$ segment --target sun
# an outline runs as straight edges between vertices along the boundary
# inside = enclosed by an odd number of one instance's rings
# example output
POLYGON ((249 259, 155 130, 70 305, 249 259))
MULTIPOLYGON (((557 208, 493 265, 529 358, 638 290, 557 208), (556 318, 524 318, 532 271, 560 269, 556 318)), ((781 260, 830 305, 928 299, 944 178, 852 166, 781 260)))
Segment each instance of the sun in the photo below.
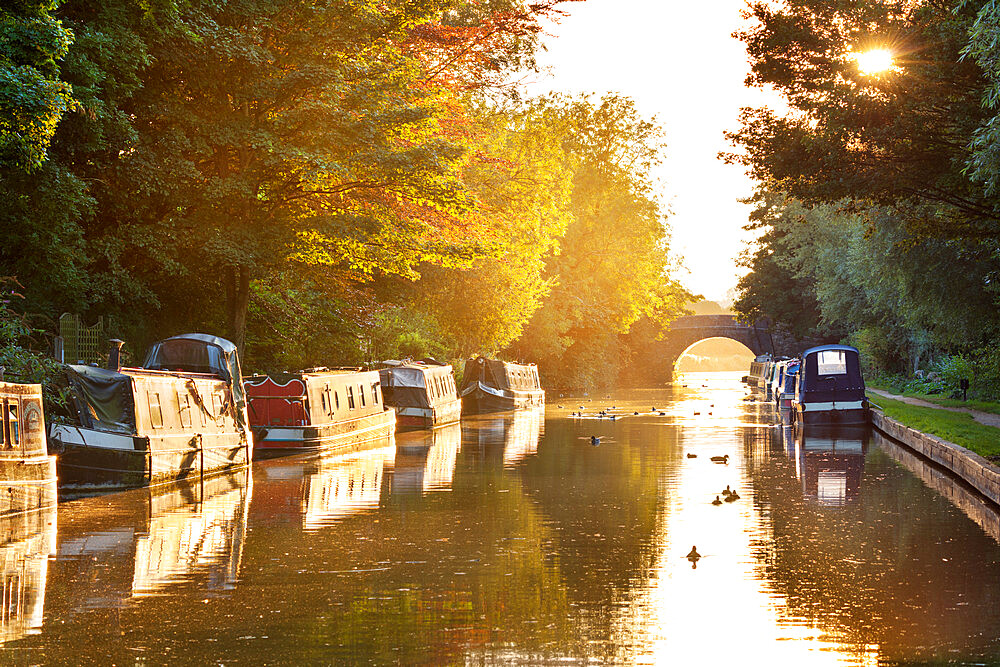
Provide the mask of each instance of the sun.
POLYGON ((870 75, 880 74, 891 69, 894 64, 893 55, 890 50, 882 49, 874 49, 867 51, 853 54, 858 64, 859 69, 863 74, 870 75))

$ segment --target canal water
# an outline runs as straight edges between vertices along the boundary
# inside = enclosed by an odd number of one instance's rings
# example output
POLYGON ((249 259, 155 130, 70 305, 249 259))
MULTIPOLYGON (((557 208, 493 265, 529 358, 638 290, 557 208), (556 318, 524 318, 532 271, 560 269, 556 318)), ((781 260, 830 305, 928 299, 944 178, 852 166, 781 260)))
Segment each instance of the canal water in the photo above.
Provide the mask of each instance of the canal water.
POLYGON ((480 416, 434 433, 400 434, 394 446, 339 457, 285 458, 255 463, 249 472, 170 490, 144 490, 64 502, 54 511, 0 525, 0 564, 4 569, 0 657, 2 664, 326 664, 576 664, 805 664, 1000 663, 1000 522, 996 511, 973 492, 900 447, 862 431, 802 433, 780 428, 770 407, 746 399, 744 389, 733 375, 690 376, 670 389, 618 392, 609 397, 550 397, 547 411, 480 416), (711 504, 727 485, 740 499, 711 504), (693 562, 686 557, 694 545, 701 557, 693 562))

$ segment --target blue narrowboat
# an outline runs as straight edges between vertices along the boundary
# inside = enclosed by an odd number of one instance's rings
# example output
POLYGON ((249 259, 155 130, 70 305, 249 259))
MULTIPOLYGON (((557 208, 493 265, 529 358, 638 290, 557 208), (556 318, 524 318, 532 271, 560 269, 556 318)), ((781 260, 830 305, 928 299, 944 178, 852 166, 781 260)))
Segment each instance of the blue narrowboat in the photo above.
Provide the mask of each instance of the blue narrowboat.
POLYGON ((811 348, 803 352, 792 405, 793 417, 799 424, 856 425, 866 424, 869 418, 868 409, 858 350, 854 347, 843 345, 824 345, 811 348))
POLYGON ((798 374, 799 374, 800 363, 797 359, 782 362, 779 367, 776 387, 774 391, 774 401, 779 410, 789 410, 794 399, 795 385, 798 374))

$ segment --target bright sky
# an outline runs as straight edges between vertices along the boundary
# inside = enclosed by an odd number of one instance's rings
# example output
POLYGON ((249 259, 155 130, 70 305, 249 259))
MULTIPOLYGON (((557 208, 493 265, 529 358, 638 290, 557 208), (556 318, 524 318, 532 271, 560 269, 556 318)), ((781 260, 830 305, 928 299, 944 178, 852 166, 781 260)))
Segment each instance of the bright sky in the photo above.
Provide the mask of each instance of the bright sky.
POLYGON ((552 75, 528 87, 536 95, 551 90, 579 93, 616 91, 633 98, 644 117, 656 116, 667 131, 667 159, 660 173, 663 199, 671 208, 672 252, 682 256, 688 272, 679 277, 688 288, 713 300, 722 300, 737 281, 736 257, 750 236, 742 230, 750 209, 736 201, 752 193, 752 184, 739 166, 726 165, 715 156, 728 147, 722 132, 736 128, 739 109, 744 106, 781 106, 776 97, 743 86, 749 68, 743 44, 730 36, 744 22, 740 15, 746 0, 714 0, 705 3, 688 0, 591 0, 566 5, 571 14, 549 30, 553 35, 545 40, 548 51, 539 54, 540 65, 550 68, 552 75))

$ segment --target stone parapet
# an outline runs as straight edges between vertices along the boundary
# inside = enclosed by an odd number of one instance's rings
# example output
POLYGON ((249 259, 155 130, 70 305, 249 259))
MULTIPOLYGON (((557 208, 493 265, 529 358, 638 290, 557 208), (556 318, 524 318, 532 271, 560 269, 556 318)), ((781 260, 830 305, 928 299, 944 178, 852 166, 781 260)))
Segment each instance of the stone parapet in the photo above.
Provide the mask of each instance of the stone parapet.
POLYGON ((872 409, 870 415, 875 428, 886 435, 904 444, 928 459, 952 472, 995 503, 1000 504, 1000 469, 981 456, 965 448, 937 437, 914 429, 885 416, 880 410, 872 409))

